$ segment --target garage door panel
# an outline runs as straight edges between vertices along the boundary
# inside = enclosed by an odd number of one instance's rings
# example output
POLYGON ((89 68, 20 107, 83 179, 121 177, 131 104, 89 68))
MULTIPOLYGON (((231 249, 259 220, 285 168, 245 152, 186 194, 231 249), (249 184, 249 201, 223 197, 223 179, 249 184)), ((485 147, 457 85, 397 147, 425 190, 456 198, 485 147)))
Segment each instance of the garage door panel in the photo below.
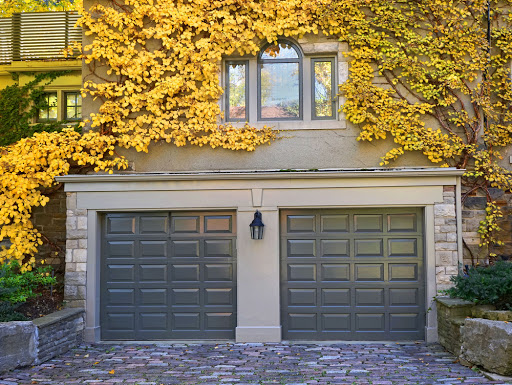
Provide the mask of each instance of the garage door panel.
POLYGON ((167 306, 167 289, 140 289, 139 302, 141 306, 167 306))
POLYGON ((422 209, 399 208, 389 209, 290 210, 281 212, 281 291, 283 339, 348 340, 389 340, 424 339, 425 313, 425 296, 423 263, 422 218, 422 209), (289 231, 292 222, 300 223, 299 219, 304 222, 295 225, 295 231, 289 231), (308 218, 309 228, 305 224, 304 218, 308 218))
POLYGON ((417 214, 413 213, 408 214, 388 214, 387 216, 388 232, 417 232, 417 214))
POLYGON ((205 233, 232 233, 232 215, 214 215, 212 216, 204 216, 204 229, 205 233))
POLYGON ((383 257, 383 239, 354 239, 355 249, 355 257, 383 257))
POLYGON ((135 235, 135 220, 136 220, 135 216, 112 216, 107 219, 107 234, 118 234, 135 235))
POLYGON ((205 330, 232 330, 234 326, 234 313, 206 312, 205 315, 205 330))
POLYGON ((382 307, 385 305, 384 300, 384 289, 379 288, 377 289, 355 289, 355 300, 356 306, 360 307, 365 306, 369 306, 374 308, 377 307, 382 307))
POLYGON ((390 294, 390 306, 416 306, 419 302, 419 288, 392 288, 389 290, 390 294))
POLYGON ((177 241, 172 241, 173 252, 174 258, 199 258, 200 254, 200 242, 197 240, 181 240, 177 241))
POLYGON ((360 263, 354 265, 355 271, 355 281, 384 281, 384 264, 358 264, 360 263))
POLYGON ((217 306, 224 305, 233 306, 233 301, 234 294, 232 288, 219 288, 217 289, 211 288, 205 290, 205 306, 217 306))
POLYGON ((329 240, 324 239, 320 241, 321 247, 321 256, 324 258, 348 258, 350 251, 350 244, 349 240, 344 239, 340 240, 333 240, 329 239, 329 240))
POLYGON ((414 238, 410 239, 400 239, 392 238, 388 240, 388 247, 389 253, 388 251, 390 257, 414 257, 418 256, 418 250, 417 239, 414 238))
POLYGON ((172 305, 179 306, 200 306, 200 288, 192 288, 186 289, 174 288, 171 293, 172 295, 172 305))
POLYGON ((165 241, 140 241, 140 258, 161 258, 166 259, 168 256, 168 243, 165 241))
POLYGON ((350 281, 350 264, 333 264, 321 263, 321 281, 350 281))
POLYGON ((106 247, 105 254, 110 258, 135 258, 135 241, 109 241, 106 243, 106 247))
POLYGON ((120 281, 133 281, 135 278, 135 265, 116 265, 112 264, 107 266, 107 279, 109 282, 120 281))
POLYGON ((168 216, 140 216, 140 234, 151 234, 155 235, 166 234, 168 233, 168 216))
POLYGON ((288 316, 288 329, 291 331, 317 331, 317 313, 289 313, 288 316))
POLYGON ((361 313, 357 313, 355 316, 356 331, 380 331, 385 332, 385 313, 369 314, 361 313))
POLYGON ((205 257, 209 258, 214 257, 219 257, 228 258, 232 257, 233 253, 233 248, 232 241, 228 239, 224 239, 216 240, 208 239, 210 240, 205 240, 205 257))
POLYGON ((159 213, 109 214, 105 216, 102 250, 101 289, 101 333, 103 339, 139 340, 170 339, 213 339, 234 338, 236 311, 236 274, 235 219, 231 213, 205 213, 159 213))
POLYGON ((343 233, 349 231, 349 215, 343 214, 336 215, 321 215, 320 219, 321 225, 321 233, 343 233))
POLYGON ((325 313, 321 315, 322 323, 322 330, 332 332, 334 331, 339 332, 350 332, 352 328, 351 327, 351 318, 352 318, 350 314, 343 313, 325 314, 325 313))
POLYGON ((312 288, 308 288, 296 289, 290 288, 292 289, 288 289, 288 302, 289 306, 317 306, 317 290, 312 288))
POLYGON ((316 276, 316 264, 290 264, 286 267, 288 267, 288 281, 316 281, 317 277, 316 276))
POLYGON ((339 306, 351 306, 351 290, 347 288, 326 289, 321 289, 322 293, 322 304, 321 302, 322 307, 339 306))
POLYGON ((315 257, 316 253, 316 244, 314 240, 296 240, 290 239, 287 244, 288 250, 288 254, 290 258, 308 258, 315 257))
POLYGON ((164 332, 168 330, 168 314, 160 312, 161 313, 150 313, 142 312, 139 314, 140 324, 140 329, 143 331, 147 330, 160 331, 164 332))
POLYGON ((200 231, 200 216, 172 216, 172 233, 187 233, 198 234, 200 231))
POLYGON ((393 282, 396 281, 418 281, 418 264, 389 264, 389 281, 393 282))
POLYGON ((287 221, 287 229, 288 233, 298 233, 296 232, 305 233, 314 233, 316 230, 316 219, 314 215, 289 215, 287 221))
POLYGON ((406 331, 416 331, 420 328, 419 321, 419 313, 399 314, 395 314, 391 313, 390 316, 390 331, 400 331, 398 332, 406 331))
POLYGON ((383 219, 382 215, 378 214, 354 214, 353 220, 354 222, 354 230, 356 233, 361 232, 383 232, 383 219))
POLYGON ((107 297, 109 304, 113 306, 126 305, 135 305, 135 289, 118 289, 112 288, 107 290, 107 297))
POLYGON ((167 265, 153 264, 149 265, 143 264, 145 265, 139 265, 139 282, 167 282, 167 265))

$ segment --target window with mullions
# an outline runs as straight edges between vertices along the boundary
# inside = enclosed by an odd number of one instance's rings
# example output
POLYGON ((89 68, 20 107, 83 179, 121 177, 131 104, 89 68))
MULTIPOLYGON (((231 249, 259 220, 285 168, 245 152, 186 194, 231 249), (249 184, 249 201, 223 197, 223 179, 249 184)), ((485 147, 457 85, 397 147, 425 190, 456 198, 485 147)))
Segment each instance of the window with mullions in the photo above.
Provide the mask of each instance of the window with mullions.
POLYGON ((56 121, 58 116, 57 93, 46 93, 42 95, 42 103, 43 107, 39 109, 38 116, 37 120, 41 122, 48 121, 56 121))
POLYGON ((65 105, 64 109, 65 113, 65 120, 80 120, 82 117, 82 98, 80 92, 65 92, 65 105))
POLYGON ((331 119, 335 118, 336 108, 336 87, 334 74, 335 62, 334 58, 315 58, 311 60, 312 66, 312 119, 331 119))
POLYGON ((298 47, 287 41, 281 40, 276 44, 271 44, 264 47, 260 53, 258 59, 258 120, 297 120, 302 119, 302 54, 298 47))
POLYGON ((249 121, 248 110, 248 61, 228 61, 226 64, 226 69, 227 85, 225 94, 226 96, 226 106, 225 117, 226 121, 249 121))

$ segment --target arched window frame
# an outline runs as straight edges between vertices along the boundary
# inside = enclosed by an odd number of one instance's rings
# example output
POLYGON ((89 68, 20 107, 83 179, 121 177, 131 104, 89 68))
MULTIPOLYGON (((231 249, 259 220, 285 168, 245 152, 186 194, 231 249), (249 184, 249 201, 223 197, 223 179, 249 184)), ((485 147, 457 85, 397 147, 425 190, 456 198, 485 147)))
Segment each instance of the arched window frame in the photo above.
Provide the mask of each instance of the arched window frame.
POLYGON ((258 121, 280 121, 303 120, 303 65, 304 55, 299 45, 288 39, 278 39, 277 43, 268 43, 263 46, 258 55, 257 62, 257 111, 258 109, 257 115, 258 121), (299 117, 279 118, 274 117, 266 118, 262 118, 261 91, 262 84, 261 79, 261 71, 264 64, 279 64, 281 63, 297 63, 299 70, 298 74, 299 96, 299 117), (297 58, 283 58, 263 59, 262 56, 265 51, 270 47, 277 44, 278 45, 287 45, 293 48, 297 54, 297 58))

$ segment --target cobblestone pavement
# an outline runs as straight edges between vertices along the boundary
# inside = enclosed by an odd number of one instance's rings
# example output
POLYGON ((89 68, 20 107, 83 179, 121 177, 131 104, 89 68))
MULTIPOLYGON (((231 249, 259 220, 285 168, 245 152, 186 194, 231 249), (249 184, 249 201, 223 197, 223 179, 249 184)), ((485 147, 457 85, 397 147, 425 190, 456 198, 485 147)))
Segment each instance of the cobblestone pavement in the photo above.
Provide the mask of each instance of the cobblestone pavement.
POLYGON ((365 384, 381 385, 404 384, 493 384, 501 383, 488 380, 478 373, 455 362, 454 357, 446 352, 438 345, 426 345, 422 343, 353 344, 222 344, 126 345, 104 345, 82 346, 44 364, 10 372, 0 378, 0 385, 40 384, 120 384, 143 385, 176 384, 365 384))

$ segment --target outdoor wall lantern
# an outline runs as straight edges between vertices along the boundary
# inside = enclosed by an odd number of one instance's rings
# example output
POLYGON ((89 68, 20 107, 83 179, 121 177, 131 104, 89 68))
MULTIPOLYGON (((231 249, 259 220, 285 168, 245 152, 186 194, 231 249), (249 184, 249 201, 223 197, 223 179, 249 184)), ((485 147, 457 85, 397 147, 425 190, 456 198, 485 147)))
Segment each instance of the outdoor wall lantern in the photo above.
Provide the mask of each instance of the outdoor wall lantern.
POLYGON ((250 225, 251 239, 263 239, 264 225, 262 221, 262 214, 257 210, 254 215, 254 218, 250 225))

